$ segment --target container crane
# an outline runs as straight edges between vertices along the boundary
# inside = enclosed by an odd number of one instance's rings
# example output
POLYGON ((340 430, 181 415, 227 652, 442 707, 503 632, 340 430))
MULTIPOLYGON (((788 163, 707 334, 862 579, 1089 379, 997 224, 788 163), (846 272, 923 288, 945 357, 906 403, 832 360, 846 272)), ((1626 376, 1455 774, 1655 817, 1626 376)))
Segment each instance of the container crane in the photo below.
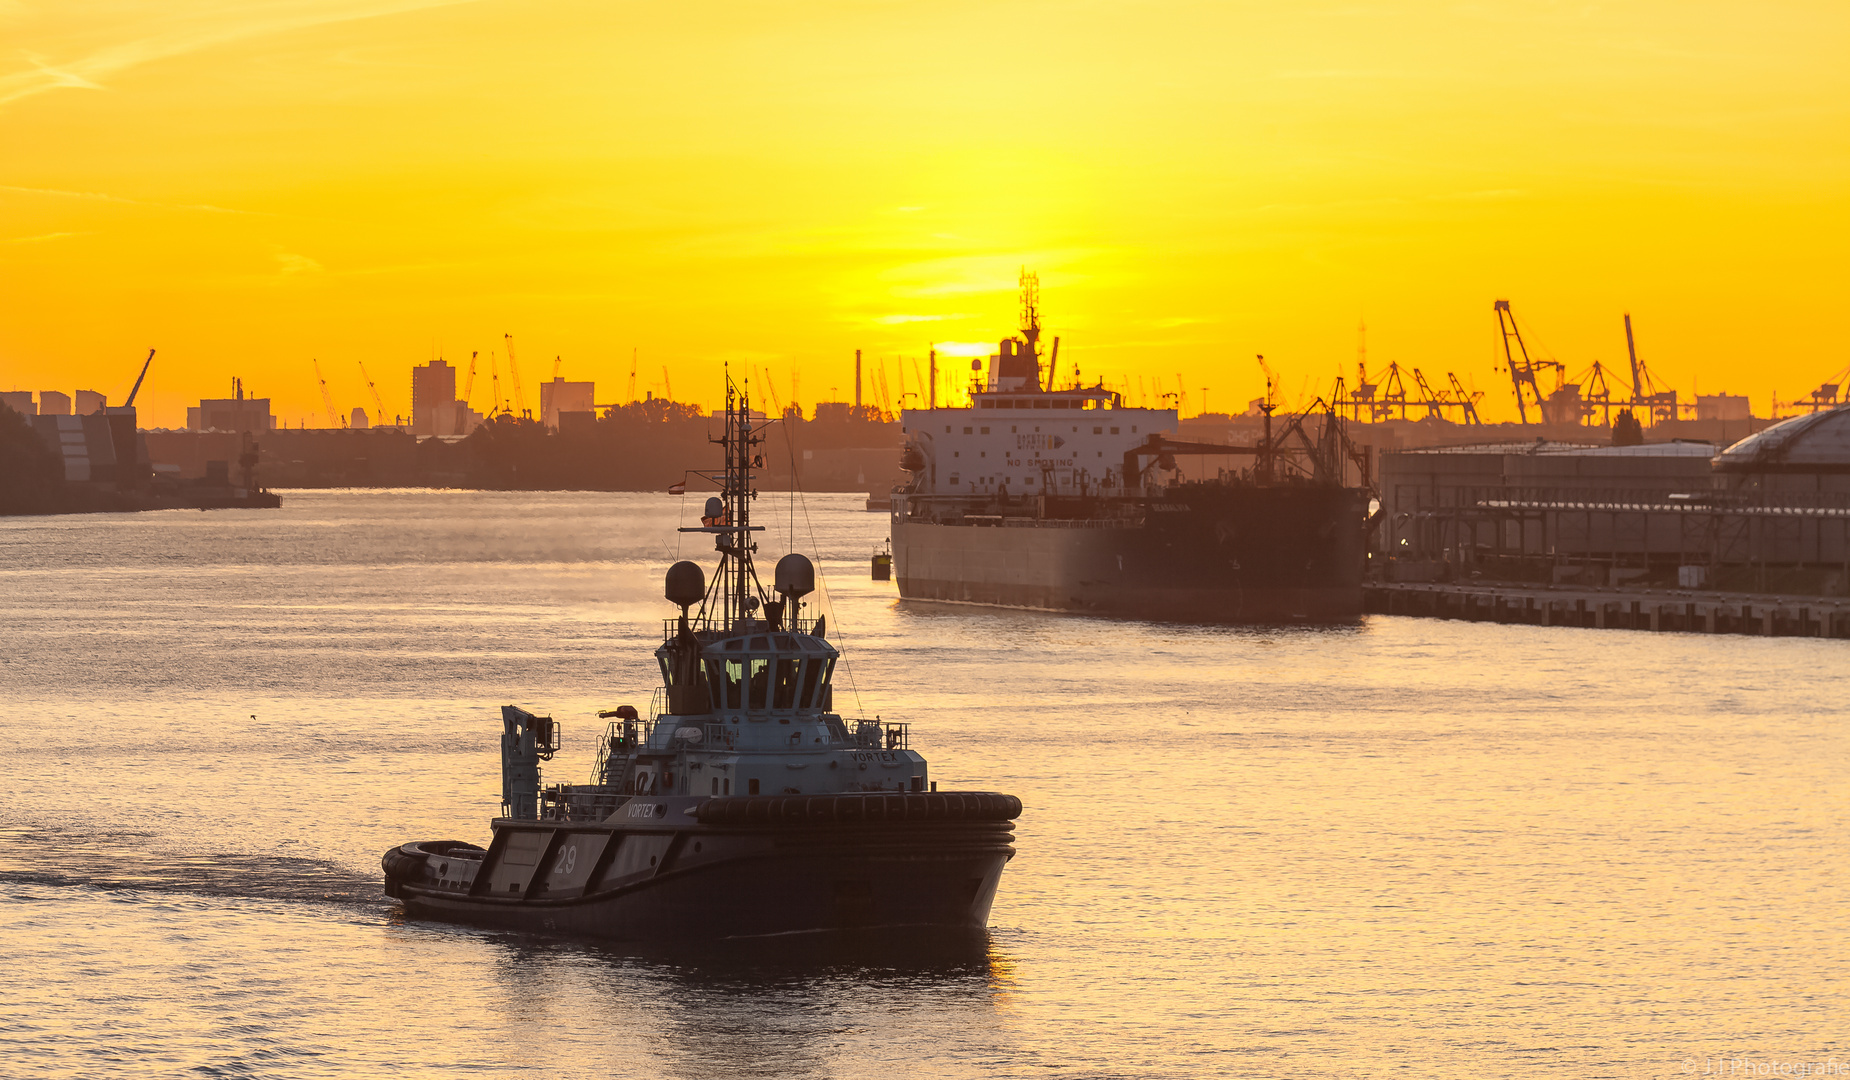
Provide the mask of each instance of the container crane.
POLYGON ((330 423, 330 428, 340 428, 342 424, 326 381, 319 368, 318 360, 311 360, 330 423))

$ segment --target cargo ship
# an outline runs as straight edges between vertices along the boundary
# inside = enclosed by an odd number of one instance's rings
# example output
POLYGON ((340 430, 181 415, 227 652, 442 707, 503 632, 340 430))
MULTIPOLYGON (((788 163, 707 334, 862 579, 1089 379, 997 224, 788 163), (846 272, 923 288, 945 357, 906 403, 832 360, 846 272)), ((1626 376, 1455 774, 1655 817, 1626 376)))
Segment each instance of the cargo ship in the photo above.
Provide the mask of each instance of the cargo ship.
POLYGON ((1213 622, 1343 621, 1360 616, 1369 514, 1369 455, 1347 441, 1341 418, 1329 406, 1275 419, 1267 396, 1264 437, 1254 446, 1178 441, 1176 410, 1127 407, 1120 393, 1099 385, 1055 388, 1059 340, 1042 364, 1037 288, 1025 274, 1020 334, 1002 340, 986 366, 974 359, 969 406, 902 410, 905 444, 901 464, 910 479, 892 496, 891 535, 894 574, 901 598, 1166 620, 1213 622), (1186 480, 1177 463, 1183 456, 1228 465, 1186 480))

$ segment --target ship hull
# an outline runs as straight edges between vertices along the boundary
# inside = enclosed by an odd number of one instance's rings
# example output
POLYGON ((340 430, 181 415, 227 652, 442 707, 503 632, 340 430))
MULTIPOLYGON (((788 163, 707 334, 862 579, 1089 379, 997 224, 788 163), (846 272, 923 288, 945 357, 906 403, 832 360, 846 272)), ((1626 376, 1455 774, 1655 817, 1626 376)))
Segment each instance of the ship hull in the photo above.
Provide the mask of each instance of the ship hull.
POLYGON ((777 806, 776 820, 749 820, 747 799, 733 804, 737 820, 688 820, 702 800, 654 799, 634 804, 666 811, 637 825, 626 807, 601 824, 498 820, 493 844, 474 858, 460 859, 431 850, 442 845, 403 845, 384 856, 388 893, 401 899, 409 918, 458 922, 499 929, 639 942, 734 938, 902 926, 971 929, 985 927, 1003 869, 1013 854, 1011 822, 994 809, 1006 796, 985 796, 985 812, 958 812, 977 801, 964 794, 891 796, 910 809, 910 819, 873 821, 818 819, 845 800, 864 804, 867 796, 803 799, 809 818, 781 811, 798 800, 748 800, 777 806))
POLYGON ((1115 508, 1095 503, 1093 509, 1119 511, 1088 518, 989 517, 938 522, 907 510, 906 497, 897 495, 892 530, 895 571, 901 598, 1192 622, 1332 622, 1356 619, 1362 611, 1361 583, 1365 564, 1365 495, 1355 489, 1301 487, 1197 490, 1115 508))

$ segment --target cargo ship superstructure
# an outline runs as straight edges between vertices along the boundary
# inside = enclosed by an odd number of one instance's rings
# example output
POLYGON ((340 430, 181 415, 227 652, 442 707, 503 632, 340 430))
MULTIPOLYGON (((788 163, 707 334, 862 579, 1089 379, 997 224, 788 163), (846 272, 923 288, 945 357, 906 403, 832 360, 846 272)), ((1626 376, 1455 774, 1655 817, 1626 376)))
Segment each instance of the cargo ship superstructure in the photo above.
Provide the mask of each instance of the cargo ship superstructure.
POLYGON ((1073 378, 1056 390, 1058 343, 1042 365, 1037 287, 1025 274, 1020 334, 1001 341, 984 374, 978 359, 968 406, 901 411, 908 483, 893 495, 891 533, 894 572, 902 598, 1188 621, 1249 622, 1346 620, 1361 614, 1370 459, 1348 443, 1333 409, 1280 418, 1276 431, 1268 402, 1265 436, 1257 446, 1227 446, 1177 440, 1177 410, 1128 407, 1119 392, 1073 378), (1178 470, 1177 457, 1228 461, 1212 475, 1185 481, 1178 470))
POLYGON ((633 941, 721 938, 874 927, 982 928, 1009 858, 1019 800, 993 791, 939 792, 903 724, 845 717, 834 707, 838 652, 822 615, 811 616, 805 600, 816 588, 814 565, 800 553, 783 556, 767 591, 753 567, 760 527, 751 525, 752 470, 762 458, 762 420, 755 424, 746 397, 729 388, 720 493, 708 500, 699 525, 681 531, 713 538, 720 566, 710 582, 697 562, 677 561, 666 574, 665 596, 681 613, 665 622, 657 657, 663 681, 645 718, 633 705, 614 709, 589 783, 542 786, 540 768, 559 748, 559 725, 513 704, 502 708, 503 807, 486 848, 458 841, 410 842, 383 856, 387 894, 401 899, 408 916, 633 941))

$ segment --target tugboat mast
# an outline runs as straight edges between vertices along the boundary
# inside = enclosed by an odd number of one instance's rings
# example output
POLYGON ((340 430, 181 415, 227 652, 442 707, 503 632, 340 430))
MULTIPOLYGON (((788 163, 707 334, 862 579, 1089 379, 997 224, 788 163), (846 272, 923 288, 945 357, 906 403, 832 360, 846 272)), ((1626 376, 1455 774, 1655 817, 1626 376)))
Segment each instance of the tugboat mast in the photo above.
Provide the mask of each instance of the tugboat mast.
POLYGON ((681 528, 682 532, 712 533, 722 562, 702 603, 699 621, 703 629, 728 630, 745 625, 765 602, 763 586, 757 577, 752 557, 758 546, 750 534, 764 531, 763 527, 750 525, 750 504, 757 496, 752 484, 752 469, 762 466, 763 425, 754 429, 749 402, 749 390, 736 385, 727 377, 725 427, 721 438, 709 440, 725 448, 725 470, 722 477, 709 477, 720 482, 721 495, 709 499, 700 527, 681 528))

